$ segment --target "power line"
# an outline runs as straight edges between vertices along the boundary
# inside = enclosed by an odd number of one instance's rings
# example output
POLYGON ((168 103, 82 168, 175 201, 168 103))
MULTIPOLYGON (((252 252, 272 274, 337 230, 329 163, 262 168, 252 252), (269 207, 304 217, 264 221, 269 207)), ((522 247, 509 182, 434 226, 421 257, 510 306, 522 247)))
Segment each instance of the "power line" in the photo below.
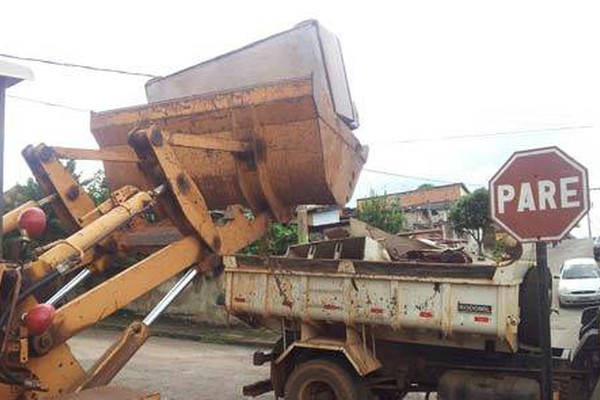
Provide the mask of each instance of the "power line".
POLYGON ((531 134, 537 134, 545 132, 558 132, 563 131, 594 128, 592 125, 581 125, 577 126, 566 126, 550 128, 533 129, 525 130, 504 131, 476 134, 468 134, 449 136, 445 136, 429 138, 417 138, 393 141, 372 142, 368 145, 402 144, 405 144, 423 142, 430 142, 452 140, 480 138, 489 138, 508 135, 531 134))
POLYGON ((91 110, 76 107, 57 103, 35 99, 7 94, 6 97, 8 97, 23 101, 39 104, 47 106, 66 109, 81 112, 89 113, 91 110))
MULTIPOLYGON (((408 175, 407 175, 386 171, 378 170, 367 168, 363 168, 363 171, 384 175, 398 177, 408 179, 426 181, 431 182, 448 184, 457 183, 457 181, 452 181, 444 180, 433 178, 408 175)), ((462 182, 469 186, 488 186, 480 183, 468 183, 462 182)))
MULTIPOLYGON (((402 174, 386 171, 378 170, 367 168, 363 168, 363 172, 364 171, 377 174, 397 177, 414 180, 418 180, 438 183, 449 184, 457 183, 459 181, 451 181, 434 178, 425 177, 409 175, 402 174)), ((461 182, 468 186, 472 186, 487 187, 488 184, 461 182)), ((592 191, 600 191, 600 187, 589 187, 587 190, 591 192, 592 191)))
POLYGON ((37 58, 16 56, 8 54, 0 53, 0 57, 24 61, 36 62, 62 67, 77 68, 89 70, 98 72, 102 72, 115 73, 124 75, 145 77, 154 78, 159 77, 156 75, 139 72, 122 70, 118 69, 98 67, 87 65, 64 62, 37 58))

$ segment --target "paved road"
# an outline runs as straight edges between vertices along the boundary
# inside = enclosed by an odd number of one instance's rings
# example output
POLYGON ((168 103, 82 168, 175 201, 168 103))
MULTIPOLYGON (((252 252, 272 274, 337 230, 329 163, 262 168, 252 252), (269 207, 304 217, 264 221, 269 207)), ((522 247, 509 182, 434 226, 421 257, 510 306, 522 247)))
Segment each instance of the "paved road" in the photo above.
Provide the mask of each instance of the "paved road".
MULTIPOLYGON (((160 391, 163 399, 245 399, 241 395, 242 386, 268 377, 268 369, 264 367, 254 367, 251 363, 253 349, 245 347, 211 344, 163 338, 151 338, 125 369, 116 378, 114 383, 148 392, 160 391)), ((112 332, 95 330, 78 336, 69 342, 86 367, 90 365, 114 339, 116 334, 112 332)), ((572 347, 576 342, 581 309, 559 309, 560 314, 552 316, 553 346, 572 347)), ((591 256, 592 240, 573 240, 564 242, 557 247, 549 249, 549 261, 551 270, 556 273, 564 260, 569 258, 591 256)), ((272 394, 259 397, 259 399, 273 399, 272 394)), ((554 308, 558 308, 556 299, 553 299, 554 308)))
MULTIPOLYGON (((556 285, 557 281, 554 279, 553 302, 553 308, 558 310, 559 314, 553 314, 551 318, 552 334, 553 346, 569 348, 573 348, 576 344, 580 322, 581 308, 559 308, 558 304, 557 295, 558 291, 556 285)), ((582 239, 578 240, 568 240, 564 241, 556 247, 549 247, 548 254, 549 267, 553 275, 557 275, 562 264, 566 260, 570 258, 585 257, 592 257, 593 241, 590 239, 582 239)))
MULTIPOLYGON (((151 338, 114 380, 114 384, 140 390, 147 393, 160 392, 162 400, 192 400, 201 399, 211 400, 248 399, 241 395, 243 386, 269 377, 268 367, 253 367, 252 362, 252 353, 256 350, 246 347, 213 344, 165 338, 151 338)), ((94 330, 81 334, 68 343, 85 368, 89 367, 116 338, 117 332, 99 330, 94 330)), ((273 394, 261 396, 256 399, 273 399, 273 394)))

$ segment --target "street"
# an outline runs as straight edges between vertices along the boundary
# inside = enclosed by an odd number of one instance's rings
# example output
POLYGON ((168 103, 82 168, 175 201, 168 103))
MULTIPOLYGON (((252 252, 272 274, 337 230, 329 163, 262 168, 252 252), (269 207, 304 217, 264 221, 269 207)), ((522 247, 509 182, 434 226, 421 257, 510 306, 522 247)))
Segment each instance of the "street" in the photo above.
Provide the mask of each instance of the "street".
MULTIPOLYGON (((147 393, 161 392, 161 400, 222 399, 246 399, 242 395, 242 386, 269 377, 269 367, 256 367, 252 365, 252 354, 256 349, 248 347, 224 345, 158 337, 152 337, 142 348, 114 380, 113 384, 143 391, 147 393)), ((89 367, 116 338, 119 332, 100 330, 91 330, 76 337, 68 342, 85 369, 89 367)), ((273 399, 272 394, 260 396, 256 399, 273 399)))
MULTIPOLYGON (((243 399, 242 386, 268 377, 268 367, 256 367, 252 365, 252 353, 256 350, 248 347, 214 344, 164 338, 151 338, 148 342, 117 377, 113 383, 120 385, 149 392, 160 392, 163 399, 243 399)), ((76 337, 69 342, 74 352, 80 359, 84 367, 88 367, 115 339, 118 333, 101 330, 92 330, 76 337)), ((573 347, 576 342, 581 308, 559 309, 559 313, 552 315, 552 330, 553 346, 573 347)), ((592 240, 567 240, 555 248, 549 247, 549 260, 551 272, 556 273, 565 259, 577 257, 590 257, 592 253, 592 240)), ((273 399, 273 394, 266 394, 257 399, 273 399)), ((558 308, 555 288, 554 292, 553 308, 558 308)))
MULTIPOLYGON (((564 308, 559 308, 557 296, 557 280, 553 280, 553 291, 552 308, 559 311, 551 314, 552 340, 552 346, 557 347, 572 348, 576 345, 582 307, 564 308)), ((556 247, 548 246, 548 258, 550 271, 554 275, 558 274, 560 267, 564 261, 570 258, 585 257, 593 257, 593 243, 592 239, 580 239, 578 240, 565 240, 556 247)))

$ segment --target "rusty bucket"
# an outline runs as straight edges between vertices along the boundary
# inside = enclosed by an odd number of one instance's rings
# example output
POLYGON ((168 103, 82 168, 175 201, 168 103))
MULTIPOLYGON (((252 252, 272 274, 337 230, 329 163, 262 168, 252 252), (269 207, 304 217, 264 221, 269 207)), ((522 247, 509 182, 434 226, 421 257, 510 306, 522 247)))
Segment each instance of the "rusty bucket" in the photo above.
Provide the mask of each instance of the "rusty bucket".
MULTIPOLYGON (((244 205, 256 212, 269 210, 281 221, 288 221, 293 215, 296 206, 304 204, 331 204, 344 205, 350 198, 367 155, 367 151, 351 133, 358 123, 347 80, 338 39, 315 21, 307 21, 289 30, 165 77, 151 80, 146 85, 149 105, 92 114, 91 129, 101 149, 114 154, 132 151, 128 146, 128 134, 153 127, 167 134, 167 141, 184 171, 193 179, 211 210, 221 210, 233 205, 244 205)), ((110 189, 132 184, 144 189, 157 179, 151 179, 152 171, 137 164, 111 160, 104 163, 110 189)))
MULTIPOLYGON (((257 212, 270 209, 280 221, 288 221, 293 215, 295 207, 302 204, 345 204, 350 198, 366 158, 366 151, 347 126, 335 113, 332 108, 317 109, 312 78, 305 78, 221 93, 172 100, 136 107, 92 114, 91 129, 101 149, 123 153, 128 150, 128 135, 134 131, 155 127, 167 135, 167 140, 182 167, 194 181, 202 193, 210 210, 222 210, 231 205, 243 205, 257 212)), ((105 161, 106 178, 112 190, 131 184, 147 190, 151 187, 150 171, 140 167, 138 163, 114 161, 105 161)))

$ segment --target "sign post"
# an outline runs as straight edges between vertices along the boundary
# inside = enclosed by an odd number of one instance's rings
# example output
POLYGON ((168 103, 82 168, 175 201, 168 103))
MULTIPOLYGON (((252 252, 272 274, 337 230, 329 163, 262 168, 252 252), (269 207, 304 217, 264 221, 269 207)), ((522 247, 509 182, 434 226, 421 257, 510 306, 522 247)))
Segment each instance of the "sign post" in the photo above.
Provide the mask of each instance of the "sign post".
POLYGON ((539 336, 541 363, 540 386, 543 400, 550 400, 552 396, 552 356, 550 322, 550 275, 547 258, 547 243, 558 241, 564 238, 589 210, 588 173, 584 167, 557 147, 551 147, 515 152, 492 178, 489 182, 491 214, 492 219, 520 242, 535 242, 539 291, 539 307, 540 313, 539 336))
POLYGON ((539 307, 540 313, 539 334, 539 338, 541 353, 541 368, 540 383, 543 400, 551 400, 552 388, 552 352, 551 341, 550 314, 551 300, 549 296, 550 288, 550 283, 548 278, 550 274, 547 261, 547 242, 536 242, 537 275, 539 287, 539 307))

